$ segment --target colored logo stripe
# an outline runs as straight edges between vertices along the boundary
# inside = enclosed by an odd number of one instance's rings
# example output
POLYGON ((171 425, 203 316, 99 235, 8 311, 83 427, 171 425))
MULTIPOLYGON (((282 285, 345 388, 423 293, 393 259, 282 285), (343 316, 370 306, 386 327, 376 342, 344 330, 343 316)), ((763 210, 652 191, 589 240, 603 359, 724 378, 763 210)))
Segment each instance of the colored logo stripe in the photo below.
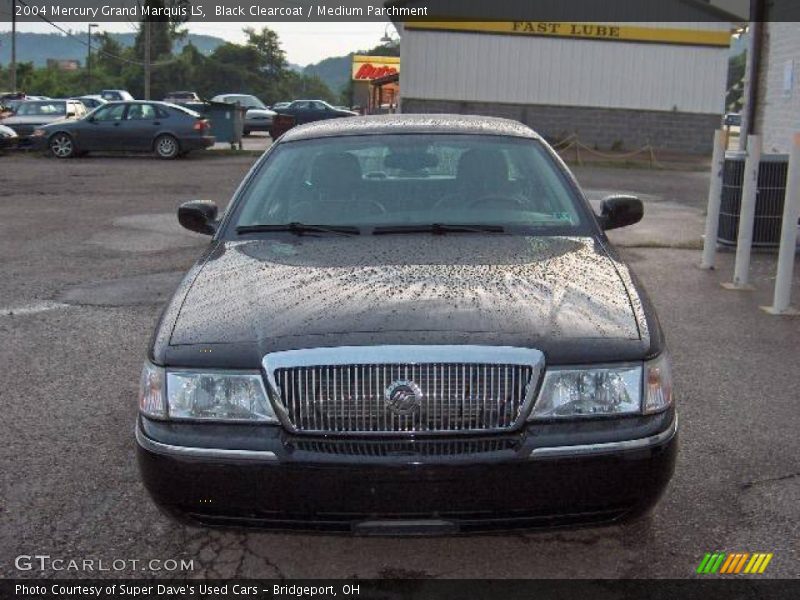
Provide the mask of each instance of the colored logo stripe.
POLYGON ((737 574, 741 573, 748 574, 762 574, 773 557, 773 553, 730 553, 716 552, 714 553, 706 553, 696 571, 699 574, 737 574))
POLYGON ((744 571, 744 573, 763 573, 773 556, 773 553, 757 553, 752 555, 751 559, 744 571))

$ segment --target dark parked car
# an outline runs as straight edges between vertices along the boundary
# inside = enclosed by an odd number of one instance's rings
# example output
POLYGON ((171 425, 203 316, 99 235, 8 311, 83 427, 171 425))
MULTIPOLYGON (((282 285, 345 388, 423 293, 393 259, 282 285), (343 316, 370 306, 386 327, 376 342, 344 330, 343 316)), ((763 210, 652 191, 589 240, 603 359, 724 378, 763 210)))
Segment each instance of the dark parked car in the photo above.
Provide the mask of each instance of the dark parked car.
POLYGON ((39 140, 40 144, 58 158, 67 158, 83 155, 92 151, 130 151, 153 152, 161 158, 171 159, 194 150, 212 146, 216 140, 209 133, 211 124, 197 113, 182 107, 160 102, 135 101, 131 102, 112 102, 100 107, 82 119, 71 122, 62 121, 36 130, 33 135, 39 140))
POLYGON ((149 493, 167 512, 205 524, 354 532, 367 534, 446 533, 615 521, 642 513, 655 503, 670 479, 676 454, 677 423, 668 358, 658 320, 643 289, 607 239, 605 231, 641 220, 643 204, 633 197, 608 197, 596 217, 565 165, 542 138, 521 123, 495 118, 436 115, 360 117, 301 126, 287 133, 256 163, 222 217, 208 200, 182 204, 177 217, 186 228, 213 236, 209 246, 181 283, 159 320, 142 373, 136 436, 141 473, 149 493))
POLYGON ((17 133, 12 129, 1 124, 0 125, 0 151, 11 149, 16 147, 19 139, 17 133))
POLYGON ((292 126, 316 121, 346 117, 357 116, 355 112, 336 108, 326 102, 319 100, 295 100, 286 107, 278 109, 273 109, 280 115, 286 115, 292 117, 291 121, 284 119, 273 119, 273 125, 270 129, 270 136, 274 139, 276 139, 292 126))
POLYGON ((741 127, 741 113, 726 113, 723 122, 726 127, 741 127))
POLYGON ((86 115, 87 111, 82 102, 75 100, 38 100, 34 101, 26 100, 18 104, 13 115, 3 119, 3 125, 14 129, 19 136, 21 145, 31 143, 31 137, 35 129, 55 122, 79 119, 86 115))
POLYGON ((104 99, 99 95, 86 95, 82 96, 78 96, 71 98, 81 101, 85 105, 88 110, 93 110, 98 107, 107 103, 108 101, 104 99))

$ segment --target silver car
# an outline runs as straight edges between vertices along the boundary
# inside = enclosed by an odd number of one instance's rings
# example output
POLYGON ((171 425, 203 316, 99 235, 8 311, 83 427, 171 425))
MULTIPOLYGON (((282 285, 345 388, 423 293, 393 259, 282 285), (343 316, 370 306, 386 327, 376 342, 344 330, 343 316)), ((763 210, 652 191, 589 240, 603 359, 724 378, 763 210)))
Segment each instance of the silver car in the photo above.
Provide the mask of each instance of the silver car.
POLYGON ((3 124, 12 129, 19 135, 21 145, 28 143, 34 130, 45 125, 59 121, 80 119, 86 115, 87 111, 85 106, 80 100, 37 100, 33 101, 27 100, 18 105, 13 115, 3 120, 3 124))
POLYGON ((252 95, 242 94, 221 94, 212 98, 212 101, 217 102, 236 104, 246 109, 245 121, 244 123, 243 134, 248 135, 254 131, 269 131, 272 125, 273 119, 276 113, 268 108, 260 99, 252 95))

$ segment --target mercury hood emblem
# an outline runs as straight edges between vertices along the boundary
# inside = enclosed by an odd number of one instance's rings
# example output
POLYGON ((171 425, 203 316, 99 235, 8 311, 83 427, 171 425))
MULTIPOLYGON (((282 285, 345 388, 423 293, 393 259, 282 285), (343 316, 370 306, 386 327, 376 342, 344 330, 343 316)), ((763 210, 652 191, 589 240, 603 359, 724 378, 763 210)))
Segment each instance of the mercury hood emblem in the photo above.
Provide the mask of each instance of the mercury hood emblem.
POLYGON ((396 414, 401 415, 406 415, 411 413, 418 408, 422 400, 423 396, 422 390, 414 381, 408 380, 397 380, 388 386, 385 390, 384 394, 387 407, 396 414))

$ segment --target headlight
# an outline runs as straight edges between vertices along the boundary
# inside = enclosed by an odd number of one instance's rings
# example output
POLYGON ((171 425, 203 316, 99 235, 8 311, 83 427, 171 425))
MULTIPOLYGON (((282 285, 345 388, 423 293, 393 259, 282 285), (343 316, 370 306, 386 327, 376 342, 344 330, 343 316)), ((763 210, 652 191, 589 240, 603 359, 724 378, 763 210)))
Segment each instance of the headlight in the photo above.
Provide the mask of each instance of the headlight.
POLYGON ((612 367, 553 369, 546 372, 540 393, 530 419, 541 419, 585 417, 607 415, 642 414, 642 365, 626 365, 612 367))
POLYGON ((266 394, 261 373, 221 372, 167 371, 166 387, 167 391, 169 417, 179 419, 276 422, 277 420, 266 394))
POLYGON ((145 362, 140 381, 139 406, 141 413, 148 417, 159 419, 171 418, 201 420, 278 422, 267 397, 260 373, 227 371, 213 372, 186 370, 171 371, 145 362))
POLYGON ((43 129, 35 129, 32 134, 32 137, 42 137, 46 135, 46 131, 43 129))
POLYGON ((542 387, 530 418, 531 420, 544 419, 586 417, 607 415, 652 414, 666 410, 673 404, 672 379, 668 355, 665 351, 657 358, 641 365, 627 365, 580 368, 551 369, 546 372, 542 387))

